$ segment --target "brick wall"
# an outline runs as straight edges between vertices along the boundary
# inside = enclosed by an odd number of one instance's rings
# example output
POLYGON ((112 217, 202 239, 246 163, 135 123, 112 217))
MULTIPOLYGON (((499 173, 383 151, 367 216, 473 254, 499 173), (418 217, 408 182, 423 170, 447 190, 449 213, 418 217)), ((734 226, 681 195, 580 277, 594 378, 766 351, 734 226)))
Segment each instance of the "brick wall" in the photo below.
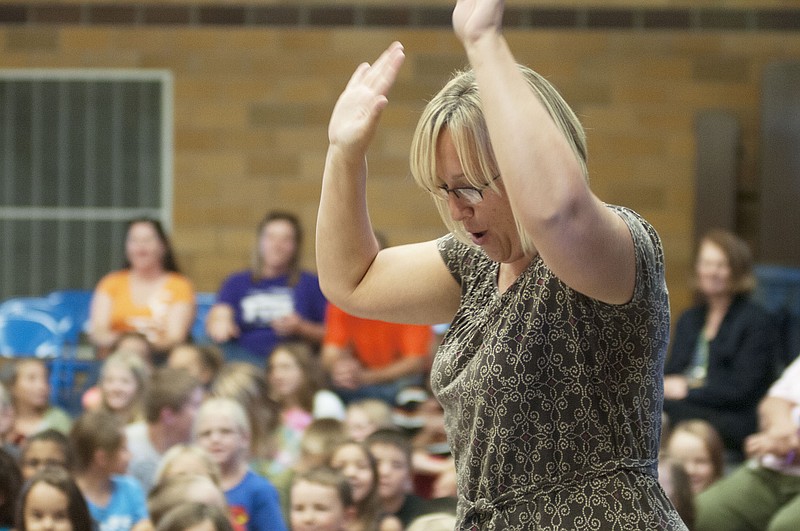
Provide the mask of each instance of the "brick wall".
MULTIPOLYGON (((173 72, 175 106, 174 239, 180 263, 201 291, 214 291, 224 275, 248 263, 257 221, 269 208, 289 208, 301 215, 309 234, 304 246, 305 265, 314 268, 313 230, 326 145, 326 120, 339 92, 357 63, 374 58, 393 38, 406 45, 407 58, 370 156, 370 204, 375 224, 396 244, 440 235, 443 228, 428 197, 414 187, 408 173, 408 144, 423 104, 465 60, 447 22, 450 2, 407 2, 400 6, 386 0, 314 3, 231 2, 201 3, 176 0, 157 4, 38 3, 0 3, 0 68, 43 67, 159 68, 173 72)), ((694 161, 694 116, 701 109, 726 109, 737 115, 743 130, 742 172, 739 178, 740 230, 755 235, 758 179, 759 85, 764 66, 777 59, 800 59, 800 15, 793 1, 616 2, 611 10, 600 0, 551 3, 511 1, 507 36, 518 59, 543 73, 559 87, 588 128, 591 184, 603 201, 631 206, 652 221, 664 239, 673 309, 677 313, 690 302, 686 278, 691 268, 694 161)))

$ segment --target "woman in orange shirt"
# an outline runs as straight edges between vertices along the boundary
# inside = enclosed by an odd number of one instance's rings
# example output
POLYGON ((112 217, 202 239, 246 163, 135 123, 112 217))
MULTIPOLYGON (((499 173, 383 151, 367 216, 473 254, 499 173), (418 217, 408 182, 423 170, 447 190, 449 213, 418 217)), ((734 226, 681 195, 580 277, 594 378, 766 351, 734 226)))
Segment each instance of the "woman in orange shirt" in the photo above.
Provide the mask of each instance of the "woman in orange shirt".
POLYGON ((124 333, 134 331, 142 333, 148 340, 156 352, 165 352, 175 345, 187 340, 195 311, 195 299, 193 287, 188 279, 179 273, 169 241, 161 225, 157 220, 143 218, 131 221, 128 226, 125 244, 126 263, 123 269, 108 274, 100 280, 93 295, 90 314, 90 339, 97 348, 100 357, 104 357, 115 342, 124 333))

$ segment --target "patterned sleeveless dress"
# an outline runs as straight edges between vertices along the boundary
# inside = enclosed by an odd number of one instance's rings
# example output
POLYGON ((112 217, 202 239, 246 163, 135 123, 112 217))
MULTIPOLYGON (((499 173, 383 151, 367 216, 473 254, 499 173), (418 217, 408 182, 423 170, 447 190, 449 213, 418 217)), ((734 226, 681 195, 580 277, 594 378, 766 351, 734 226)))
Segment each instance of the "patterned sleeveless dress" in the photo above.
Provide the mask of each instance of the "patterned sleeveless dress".
POLYGON ((669 335, 669 304, 664 275, 663 252, 658 234, 646 221, 629 209, 609 206, 627 223, 635 244, 636 280, 633 299, 625 305, 609 305, 577 293, 559 280, 538 256, 504 293, 497 292, 498 265, 478 249, 460 242, 449 234, 437 242, 442 258, 462 288, 461 305, 435 357, 431 376, 433 391, 444 407, 447 435, 455 457, 458 481, 458 530, 682 530, 686 528, 656 480, 663 394, 663 366, 669 335))

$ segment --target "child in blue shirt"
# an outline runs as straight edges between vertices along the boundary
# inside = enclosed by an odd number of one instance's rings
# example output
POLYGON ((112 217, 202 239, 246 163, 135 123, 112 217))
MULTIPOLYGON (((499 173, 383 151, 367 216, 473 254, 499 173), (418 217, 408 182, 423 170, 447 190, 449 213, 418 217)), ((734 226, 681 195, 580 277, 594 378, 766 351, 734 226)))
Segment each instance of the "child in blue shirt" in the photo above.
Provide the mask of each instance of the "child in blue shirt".
POLYGON ((127 531, 148 517, 145 495, 141 485, 133 477, 124 475, 130 456, 127 446, 123 421, 116 415, 108 411, 100 410, 84 413, 73 424, 69 437, 73 458, 75 480, 87 502, 92 519, 97 523, 99 531, 127 531))
POLYGON ((247 531, 286 531, 280 507, 278 493, 274 486, 265 479, 252 471, 248 464, 248 451, 250 444, 250 426, 246 412, 237 401, 227 398, 209 398, 202 405, 195 420, 194 433, 197 444, 203 448, 219 466, 221 475, 221 483, 235 525, 243 525, 247 531))

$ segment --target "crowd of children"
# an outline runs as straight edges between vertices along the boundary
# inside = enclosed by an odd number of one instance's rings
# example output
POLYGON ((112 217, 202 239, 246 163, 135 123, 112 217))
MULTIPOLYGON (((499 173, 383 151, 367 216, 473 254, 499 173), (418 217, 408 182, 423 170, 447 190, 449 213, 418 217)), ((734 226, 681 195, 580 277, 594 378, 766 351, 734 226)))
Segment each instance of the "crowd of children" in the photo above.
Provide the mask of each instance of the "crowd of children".
POLYGON ((82 397, 83 413, 73 418, 51 401, 46 361, 26 357, 4 363, 0 391, 0 471, 0 529, 45 529, 28 514, 61 522, 60 531, 91 529, 95 531, 156 531, 194 528, 245 531, 291 530, 402 531, 416 518, 436 511, 455 512, 455 491, 436 501, 418 493, 419 474, 431 474, 431 469, 414 469, 413 432, 405 422, 396 423, 398 409, 376 398, 346 403, 326 385, 318 354, 302 342, 279 343, 262 368, 249 362, 225 362, 219 349, 209 345, 179 344, 157 363, 142 337, 132 332, 123 336, 103 361, 97 381, 82 397))

